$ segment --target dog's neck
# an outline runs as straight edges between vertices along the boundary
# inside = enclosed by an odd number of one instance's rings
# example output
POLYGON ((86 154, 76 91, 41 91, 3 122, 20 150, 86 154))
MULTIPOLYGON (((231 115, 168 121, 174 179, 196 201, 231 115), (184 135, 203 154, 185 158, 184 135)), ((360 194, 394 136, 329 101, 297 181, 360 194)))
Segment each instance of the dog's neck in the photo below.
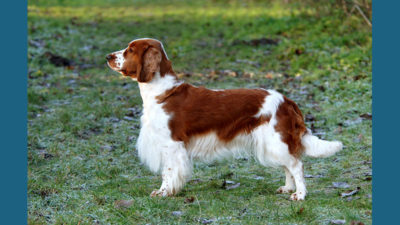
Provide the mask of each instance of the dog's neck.
POLYGON ((139 87, 141 96, 143 101, 143 108, 149 107, 153 104, 157 102, 156 97, 162 94, 174 87, 182 83, 182 82, 178 81, 176 77, 176 76, 165 74, 166 75, 162 77, 161 78, 160 73, 157 72, 154 77, 150 82, 143 83, 139 83, 139 87))

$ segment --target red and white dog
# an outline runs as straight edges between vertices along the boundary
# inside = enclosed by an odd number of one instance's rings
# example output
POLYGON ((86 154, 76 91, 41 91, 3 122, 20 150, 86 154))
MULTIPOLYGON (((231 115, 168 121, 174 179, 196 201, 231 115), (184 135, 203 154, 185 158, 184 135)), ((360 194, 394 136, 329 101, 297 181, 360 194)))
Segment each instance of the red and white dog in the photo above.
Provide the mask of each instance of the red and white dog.
POLYGON ((140 159, 154 172, 162 172, 162 184, 160 189, 152 191, 151 196, 170 196, 179 192, 191 175, 193 158, 209 161, 222 158, 244 152, 251 154, 263 165, 279 166, 284 169, 286 176, 286 184, 278 189, 278 193, 287 193, 295 191, 290 198, 294 200, 304 200, 307 192, 305 184, 301 159, 302 154, 314 157, 328 157, 342 149, 342 143, 337 141, 332 142, 321 140, 312 134, 305 126, 301 112, 294 102, 274 90, 252 89, 212 90, 187 84, 178 80, 161 42, 154 39, 145 38, 132 41, 127 48, 107 55, 108 65, 114 70, 138 82, 143 102, 143 114, 141 118, 141 128, 137 143, 137 147, 140 159))

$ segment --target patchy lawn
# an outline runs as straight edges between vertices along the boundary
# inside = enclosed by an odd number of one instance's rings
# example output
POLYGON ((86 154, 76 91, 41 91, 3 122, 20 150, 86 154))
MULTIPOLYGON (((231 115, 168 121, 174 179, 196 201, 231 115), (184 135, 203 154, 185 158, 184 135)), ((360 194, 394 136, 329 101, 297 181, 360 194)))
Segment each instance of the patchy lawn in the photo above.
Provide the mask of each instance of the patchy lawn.
POLYGON ((371 224, 372 195, 371 74, 371 29, 359 15, 345 15, 338 11, 323 14, 315 8, 290 4, 266 3, 242 3, 234 1, 177 1, 169 5, 162 1, 152 4, 145 1, 52 1, 38 0, 29 2, 28 11, 29 24, 28 51, 29 76, 28 87, 28 178, 28 224, 182 224, 187 223, 240 224, 329 224, 333 220, 345 220, 348 225, 353 221, 371 224), (275 194, 275 190, 284 183, 284 172, 280 169, 263 167, 250 158, 240 158, 233 161, 216 162, 210 165, 195 163, 192 179, 178 196, 170 198, 149 198, 150 191, 159 187, 162 178, 153 174, 139 162, 135 148, 135 142, 138 135, 141 101, 137 84, 111 71, 105 64, 105 55, 126 46, 131 40, 140 37, 152 37, 162 41, 177 73, 187 82, 212 88, 259 87, 276 89, 296 101, 303 112, 309 128, 322 138, 341 140, 345 146, 344 150, 331 158, 323 159, 304 158, 306 180, 309 193, 304 202, 289 202, 289 194, 275 194), (226 186, 238 183, 239 187, 227 190, 226 186), (341 197, 341 193, 357 192, 347 197, 341 197))

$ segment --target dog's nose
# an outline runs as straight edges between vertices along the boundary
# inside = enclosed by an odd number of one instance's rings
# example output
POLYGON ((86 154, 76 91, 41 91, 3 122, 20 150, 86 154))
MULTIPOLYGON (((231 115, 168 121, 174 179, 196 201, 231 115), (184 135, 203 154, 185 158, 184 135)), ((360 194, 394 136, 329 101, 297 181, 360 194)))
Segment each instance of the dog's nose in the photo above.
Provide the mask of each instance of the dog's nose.
POLYGON ((114 57, 110 54, 108 54, 106 57, 107 60, 110 60, 114 57))

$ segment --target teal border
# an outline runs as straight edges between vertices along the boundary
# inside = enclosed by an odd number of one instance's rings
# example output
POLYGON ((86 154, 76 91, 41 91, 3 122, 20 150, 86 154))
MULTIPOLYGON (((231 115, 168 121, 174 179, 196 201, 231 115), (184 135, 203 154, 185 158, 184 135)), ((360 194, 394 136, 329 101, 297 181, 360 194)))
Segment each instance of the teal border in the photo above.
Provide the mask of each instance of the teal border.
POLYGON ((27 224, 27 0, 19 0, 17 1, 5 1, 1 3, 0 12, 1 21, 0 36, 1 49, 0 54, 1 70, 0 74, 1 78, 0 83, 0 116, 1 124, 0 135, 1 139, 0 146, 0 168, 1 174, 0 189, 1 197, 0 224, 27 224))
POLYGON ((398 194, 400 165, 400 149, 399 145, 400 135, 399 129, 400 125, 400 102, 399 98, 400 84, 400 36, 399 17, 400 1, 391 1, 373 0, 373 64, 372 68, 373 74, 373 167, 373 224, 399 224, 399 210, 400 194, 398 194))

